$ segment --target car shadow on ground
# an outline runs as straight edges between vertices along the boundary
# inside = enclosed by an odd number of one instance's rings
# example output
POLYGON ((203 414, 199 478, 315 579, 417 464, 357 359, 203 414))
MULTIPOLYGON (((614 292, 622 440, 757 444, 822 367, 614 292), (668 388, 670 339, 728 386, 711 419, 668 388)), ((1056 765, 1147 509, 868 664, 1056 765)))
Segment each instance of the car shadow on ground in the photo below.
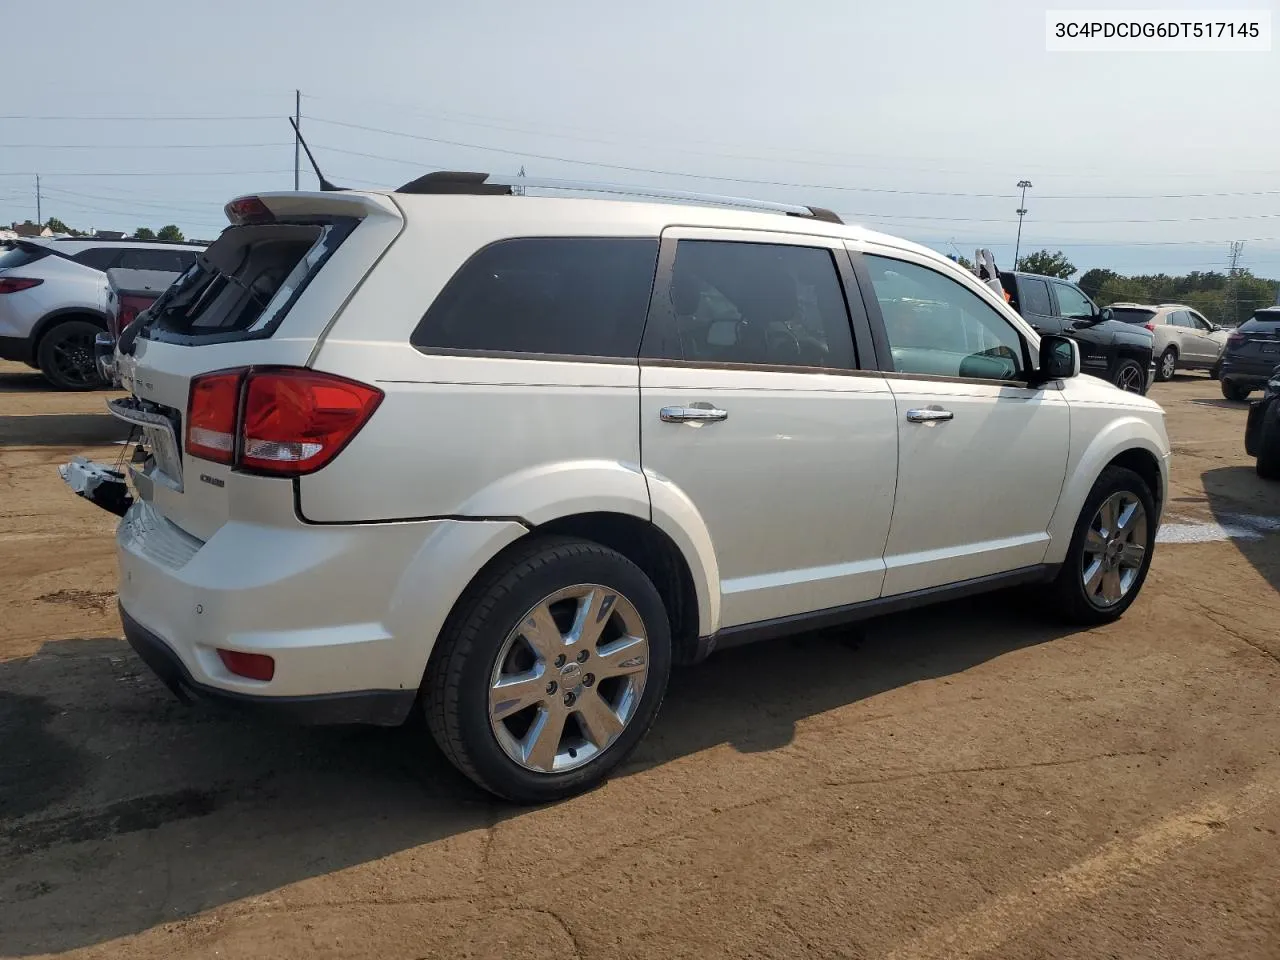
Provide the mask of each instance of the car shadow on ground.
MULTIPOLYGON (((524 811, 491 799, 450 768, 418 720, 396 730, 282 728, 174 701, 118 638, 50 641, 32 658, 0 662, 0 863, 0 951, 10 956, 65 951, 179 920, 220 905, 518 817, 524 811)), ((721 652, 700 666, 677 671, 657 725, 617 776, 622 778, 725 742, 746 753, 788 745, 800 720, 898 687, 958 673, 1003 654, 1065 635, 1067 630, 1036 618, 1019 594, 1001 594, 876 621, 854 631, 830 632, 721 652)))
POLYGON ((1248 409, 1249 404, 1247 400, 1243 401, 1233 401, 1222 398, 1190 398, 1187 402, 1202 406, 1236 410, 1241 410, 1248 409))
POLYGON ((1215 520, 1221 525, 1240 527, 1257 533, 1251 537, 1235 537, 1232 542, 1275 591, 1280 592, 1280 552, 1275 549, 1274 537, 1280 536, 1280 482, 1261 479, 1253 466, 1229 466, 1205 471, 1201 479, 1215 520), (1266 528, 1274 525, 1278 528, 1272 533, 1267 533, 1266 528))
POLYGON ((55 388, 36 370, 28 368, 21 368, 16 372, 11 369, 0 373, 0 392, 29 392, 52 393, 56 392, 55 388))
POLYGON ((27 415, 0 415, 0 447, 55 446, 77 447, 102 445, 129 438, 133 427, 108 413, 105 409, 101 413, 27 415))

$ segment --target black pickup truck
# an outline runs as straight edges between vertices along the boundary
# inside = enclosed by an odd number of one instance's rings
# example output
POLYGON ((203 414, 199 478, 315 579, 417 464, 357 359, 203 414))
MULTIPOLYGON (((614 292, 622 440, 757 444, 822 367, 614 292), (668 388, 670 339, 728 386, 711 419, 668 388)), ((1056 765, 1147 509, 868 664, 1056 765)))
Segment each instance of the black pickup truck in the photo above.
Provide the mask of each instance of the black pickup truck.
POLYGON ((1080 347, 1081 371, 1107 380, 1122 389, 1145 394, 1154 380, 1156 369, 1153 351, 1153 335, 1144 328, 1113 319, 1108 308, 1100 309, 1077 285, 1052 277, 1016 272, 1001 271, 999 277, 1001 286, 1008 295, 1010 304, 1040 333, 1064 335, 1077 341, 1080 347))

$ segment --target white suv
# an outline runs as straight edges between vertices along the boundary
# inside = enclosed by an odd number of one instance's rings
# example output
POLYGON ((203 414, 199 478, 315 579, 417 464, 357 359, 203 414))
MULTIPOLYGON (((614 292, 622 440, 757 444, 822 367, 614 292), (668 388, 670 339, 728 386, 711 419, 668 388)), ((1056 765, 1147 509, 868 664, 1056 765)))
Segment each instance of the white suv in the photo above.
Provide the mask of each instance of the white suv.
MULTIPOLYGON (((1152 401, 1083 375, 1072 340, 1039 336, 990 289, 941 255, 911 243, 848 226, 823 210, 760 204, 763 211, 627 200, 516 195, 482 175, 431 174, 394 192, 277 193, 229 203, 230 227, 150 311, 121 370, 133 397, 110 404, 144 439, 130 478, 138 498, 119 524, 120 608, 127 639, 172 689, 271 709, 311 721, 398 724, 421 708, 438 743, 461 771, 492 792, 523 803, 559 798, 592 786, 627 756, 655 720, 672 664, 699 661, 714 649, 1008 585, 1041 584, 1059 612, 1086 624, 1115 619, 1134 601, 1149 567, 1170 457, 1162 410, 1152 401)), ((104 482, 102 469, 79 461, 66 477, 81 493, 104 482)))

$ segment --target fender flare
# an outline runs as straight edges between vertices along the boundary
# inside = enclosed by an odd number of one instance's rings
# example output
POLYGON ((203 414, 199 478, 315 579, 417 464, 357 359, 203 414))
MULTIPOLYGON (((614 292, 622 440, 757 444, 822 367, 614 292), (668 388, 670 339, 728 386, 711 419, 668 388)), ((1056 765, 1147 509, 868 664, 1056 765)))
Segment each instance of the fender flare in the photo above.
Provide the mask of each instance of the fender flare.
POLYGON ((1117 456, 1132 450, 1141 450, 1151 455, 1157 464, 1160 474, 1160 488, 1152 492, 1162 506, 1167 499, 1168 469, 1164 442, 1155 428, 1144 419, 1134 416, 1124 416, 1112 421, 1092 439, 1069 472, 1056 508, 1049 525, 1050 542, 1044 563, 1060 563, 1065 558, 1074 529, 1085 501, 1101 473, 1117 456))
POLYGON ((699 637, 713 635, 719 626, 720 597, 718 565, 709 531, 688 497, 670 482, 641 472, 636 466, 606 460, 583 460, 539 465, 509 475, 482 489, 462 504, 454 517, 438 519, 405 571, 392 599, 388 627, 397 635, 422 637, 424 646, 409 644, 407 669, 424 667, 441 628, 457 599, 483 567, 519 539, 553 521, 584 514, 603 513, 619 514, 652 523, 675 544, 691 574, 697 601, 699 637))

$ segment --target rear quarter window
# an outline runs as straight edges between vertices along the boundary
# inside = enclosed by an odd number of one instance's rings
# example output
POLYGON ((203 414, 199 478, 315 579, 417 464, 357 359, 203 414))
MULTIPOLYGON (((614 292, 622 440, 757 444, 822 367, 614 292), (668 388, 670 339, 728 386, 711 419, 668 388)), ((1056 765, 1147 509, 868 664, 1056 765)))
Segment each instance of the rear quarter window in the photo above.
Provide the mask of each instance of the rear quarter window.
POLYGON ((425 351, 455 351, 636 359, 651 295, 658 250, 657 238, 573 238, 524 238, 499 241, 479 251, 451 278, 410 336, 411 345, 425 351))
POLYGON ((119 248, 105 247, 87 249, 73 255, 71 259, 85 266, 98 270, 105 271, 115 265, 123 251, 119 248))
POLYGON ((0 248, 0 271, 18 267, 22 267, 40 260, 50 255, 49 251, 37 247, 16 245, 11 247, 0 248))

